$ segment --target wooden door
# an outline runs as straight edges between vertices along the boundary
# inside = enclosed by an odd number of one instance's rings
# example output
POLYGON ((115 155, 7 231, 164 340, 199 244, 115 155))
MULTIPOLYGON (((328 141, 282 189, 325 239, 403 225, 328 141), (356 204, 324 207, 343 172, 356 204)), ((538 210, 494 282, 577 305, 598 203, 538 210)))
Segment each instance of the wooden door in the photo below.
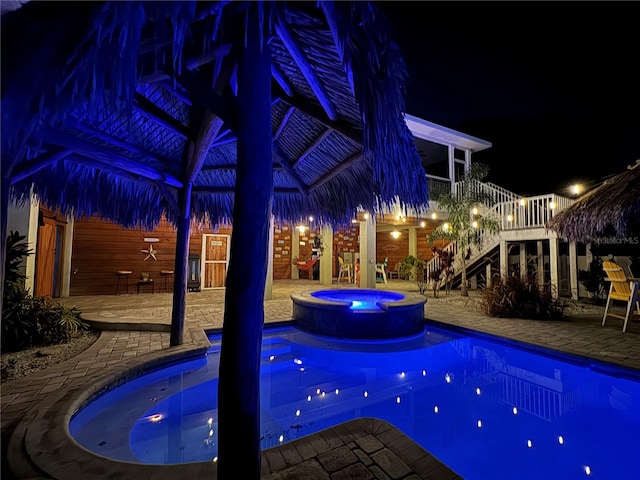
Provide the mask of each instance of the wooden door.
POLYGON ((202 280, 202 289, 223 288, 226 284, 226 277, 228 265, 229 251, 230 244, 228 235, 206 234, 203 236, 202 259, 203 257, 202 267, 203 271, 202 280))
POLYGON ((44 225, 40 226, 38 230, 38 236, 36 254, 35 288, 34 295, 39 297, 46 296, 53 296, 55 268, 56 238, 56 223, 54 219, 43 217, 44 225))

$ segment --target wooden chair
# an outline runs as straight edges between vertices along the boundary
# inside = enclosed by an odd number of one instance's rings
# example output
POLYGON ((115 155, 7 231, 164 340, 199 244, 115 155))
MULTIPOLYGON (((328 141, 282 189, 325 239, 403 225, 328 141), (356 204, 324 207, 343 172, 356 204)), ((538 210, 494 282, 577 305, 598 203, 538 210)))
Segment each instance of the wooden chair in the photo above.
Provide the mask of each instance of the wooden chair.
POLYGON ((622 267, 614 262, 608 261, 603 261, 603 269, 607 277, 605 280, 610 282, 610 287, 608 297, 602 322, 603 327, 608 316, 624 320, 623 328, 623 332, 626 332, 628 322, 632 315, 634 305, 638 314, 640 314, 640 303, 638 293, 640 281, 633 281, 628 279, 622 267), (625 315, 616 314, 609 311, 613 301, 620 301, 625 303, 626 307, 626 311, 625 315))
POLYGON ((387 274, 388 279, 400 279, 400 262, 397 262, 394 267, 395 268, 386 272, 387 274))
POLYGON ((388 261, 388 257, 385 257, 384 262, 380 263, 377 263, 375 268, 376 276, 376 282, 378 282, 378 277, 381 277, 381 281, 383 281, 386 285, 387 281, 387 276, 386 269, 388 261))
POLYGON ((338 256, 339 267, 338 280, 337 278, 338 283, 340 283, 342 276, 346 274, 347 280, 350 284, 352 281, 352 264, 347 264, 341 256, 338 256))

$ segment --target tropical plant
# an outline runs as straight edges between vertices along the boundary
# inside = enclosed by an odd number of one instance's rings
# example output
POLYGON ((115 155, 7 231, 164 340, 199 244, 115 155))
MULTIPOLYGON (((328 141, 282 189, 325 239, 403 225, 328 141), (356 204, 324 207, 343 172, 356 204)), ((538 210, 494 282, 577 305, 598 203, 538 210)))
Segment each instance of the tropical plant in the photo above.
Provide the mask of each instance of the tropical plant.
POLYGON ((601 304, 606 296, 607 289, 606 288, 605 275, 602 264, 602 258, 597 256, 593 256, 591 261, 588 266, 588 269, 584 270, 580 269, 578 272, 578 279, 585 287, 589 295, 594 301, 597 304, 601 304))
POLYGON ((429 279, 426 273, 426 262, 419 256, 407 255, 400 263, 400 275, 403 277, 415 282, 421 294, 425 292, 429 279))
POLYGON ((58 344, 68 341, 88 326, 80 317, 80 312, 76 306, 70 306, 54 301, 48 297, 34 297, 25 286, 26 276, 23 271, 23 262, 32 252, 24 241, 26 237, 12 231, 8 237, 5 264, 5 279, 3 291, 3 297, 0 345, 3 351, 17 351, 34 346, 58 344))
POLYGON ((468 296, 466 269, 466 264, 471 252, 471 247, 481 245, 484 233, 495 233, 499 231, 499 223, 482 213, 491 203, 491 197, 484 193, 482 189, 476 188, 478 182, 485 178, 489 170, 487 165, 480 163, 474 163, 458 184, 457 193, 442 193, 436 194, 434 199, 442 209, 449 213, 447 222, 433 230, 427 237, 427 242, 431 244, 438 240, 456 242, 459 255, 456 256, 461 272, 461 296, 468 296))
POLYGON ((527 279, 513 274, 505 278, 496 277, 489 287, 482 289, 481 309, 489 316, 501 318, 546 319, 561 319, 564 315, 564 309, 566 305, 552 295, 552 291, 546 286, 540 286, 533 278, 527 279))
POLYGON ((33 252, 24 241, 27 236, 11 231, 7 239, 5 263, 5 274, 4 278, 1 325, 1 345, 3 351, 12 350, 18 350, 30 346, 31 338, 35 325, 33 318, 33 303, 29 291, 25 289, 24 284, 26 277, 24 272, 23 261, 33 252))

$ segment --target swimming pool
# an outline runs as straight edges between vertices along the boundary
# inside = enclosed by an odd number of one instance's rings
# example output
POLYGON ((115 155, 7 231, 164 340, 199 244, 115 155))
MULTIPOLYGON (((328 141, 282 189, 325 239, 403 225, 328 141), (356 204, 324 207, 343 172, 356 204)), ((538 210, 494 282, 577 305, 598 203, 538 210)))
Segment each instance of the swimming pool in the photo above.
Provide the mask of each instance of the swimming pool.
MULTIPOLYGON (((376 417, 389 421, 465 479, 513 479, 632 478, 640 468, 640 456, 636 454, 640 423, 640 384, 637 373, 598 364, 585 364, 571 357, 555 357, 485 337, 472 336, 427 325, 423 334, 401 339, 373 341, 347 341, 307 334, 293 327, 265 328, 262 353, 261 398, 262 448, 267 448, 358 417, 376 417)), ((84 447, 107 458, 151 464, 182 463, 212 460, 217 455, 217 378, 220 344, 220 335, 212 335, 208 357, 180 363, 126 383, 93 401, 70 420, 71 435, 84 447)))
POLYGON ((427 300, 424 295, 413 292, 398 292, 348 288, 293 293, 291 297, 293 304, 293 319, 297 328, 309 333, 345 339, 384 339, 411 336, 422 332, 424 325, 424 306, 427 300))

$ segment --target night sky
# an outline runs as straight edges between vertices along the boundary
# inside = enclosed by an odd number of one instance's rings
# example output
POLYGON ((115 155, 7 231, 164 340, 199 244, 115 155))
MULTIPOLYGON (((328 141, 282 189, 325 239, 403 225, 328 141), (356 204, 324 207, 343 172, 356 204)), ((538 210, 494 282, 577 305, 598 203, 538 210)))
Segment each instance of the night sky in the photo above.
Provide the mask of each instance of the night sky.
POLYGON ((567 194, 566 186, 578 181, 592 185, 622 171, 640 157, 640 41, 634 2, 490 2, 377 2, 394 26, 393 37, 399 44, 409 70, 406 101, 407 113, 491 142, 492 148, 474 155, 473 159, 488 164, 491 170, 487 179, 520 195, 534 195, 553 192, 567 194))

